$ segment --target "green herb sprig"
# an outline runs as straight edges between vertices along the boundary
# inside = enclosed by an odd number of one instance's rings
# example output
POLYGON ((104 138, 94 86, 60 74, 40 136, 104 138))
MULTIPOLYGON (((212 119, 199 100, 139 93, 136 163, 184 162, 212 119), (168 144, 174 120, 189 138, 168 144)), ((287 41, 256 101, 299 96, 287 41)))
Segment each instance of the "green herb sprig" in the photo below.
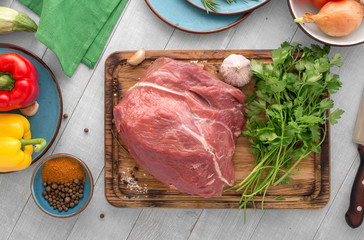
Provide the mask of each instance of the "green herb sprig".
MULTIPOLYGON (((216 12, 217 10, 217 6, 221 5, 220 4, 216 2, 214 1, 216 0, 201 0, 201 1, 203 4, 208 14, 210 8, 211 12, 212 11, 216 12)), ((232 2, 236 2, 236 0, 224 0, 228 3, 231 4, 232 2)), ((242 0, 243 2, 248 3, 247 0, 242 0)), ((256 1, 258 0, 254 0, 256 1)))
POLYGON ((251 144, 250 150, 256 157, 255 166, 249 175, 238 184, 230 188, 242 193, 239 207, 246 209, 247 203, 254 200, 254 196, 262 194, 262 211, 265 196, 269 187, 273 185, 288 184, 292 183, 291 175, 298 174, 299 171, 292 173, 302 159, 306 158, 312 152, 320 153, 320 147, 326 135, 326 122, 328 121, 332 124, 336 124, 344 111, 338 108, 328 116, 328 110, 334 107, 334 102, 327 95, 338 91, 342 84, 337 74, 329 72, 331 66, 342 66, 343 58, 337 52, 330 61, 329 57, 330 47, 326 46, 311 45, 311 48, 303 47, 297 43, 290 44, 285 42, 276 50, 272 51, 273 64, 263 64, 256 60, 251 60, 251 70, 256 78, 256 93, 249 95, 247 99, 247 130, 243 132, 251 144), (264 121, 257 118, 264 113, 264 121))

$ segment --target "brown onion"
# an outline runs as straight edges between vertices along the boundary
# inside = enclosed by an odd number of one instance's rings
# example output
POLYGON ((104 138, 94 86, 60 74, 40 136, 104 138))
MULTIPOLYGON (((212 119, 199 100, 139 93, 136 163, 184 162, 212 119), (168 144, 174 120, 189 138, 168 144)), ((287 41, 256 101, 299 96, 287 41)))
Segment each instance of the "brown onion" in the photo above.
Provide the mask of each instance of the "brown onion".
POLYGON ((310 13, 306 13, 302 18, 295 19, 295 22, 300 23, 304 22, 307 23, 315 23, 321 31, 325 33, 330 36, 337 37, 345 36, 355 31, 360 25, 362 21, 364 14, 364 9, 361 4, 354 0, 334 0, 327 3, 321 8, 318 14, 314 15, 310 13))

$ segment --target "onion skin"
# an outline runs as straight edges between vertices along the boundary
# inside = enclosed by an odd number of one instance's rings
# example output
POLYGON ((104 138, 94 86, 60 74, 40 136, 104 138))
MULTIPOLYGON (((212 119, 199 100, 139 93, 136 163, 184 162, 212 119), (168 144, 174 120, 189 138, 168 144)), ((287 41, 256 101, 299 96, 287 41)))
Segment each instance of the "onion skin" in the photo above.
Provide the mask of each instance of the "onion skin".
POLYGON ((325 33, 330 36, 337 37, 345 36, 355 31, 360 25, 362 21, 364 14, 364 9, 361 4, 354 0, 335 0, 327 3, 322 7, 318 14, 314 15, 310 13, 306 13, 301 19, 295 19, 295 22, 315 23, 321 31, 325 33))

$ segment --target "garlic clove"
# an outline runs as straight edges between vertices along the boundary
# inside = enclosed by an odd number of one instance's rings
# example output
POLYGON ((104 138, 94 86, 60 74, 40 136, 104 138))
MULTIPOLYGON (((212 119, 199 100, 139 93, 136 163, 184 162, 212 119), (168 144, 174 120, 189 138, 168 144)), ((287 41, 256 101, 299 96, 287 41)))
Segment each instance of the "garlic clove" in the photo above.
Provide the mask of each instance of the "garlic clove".
POLYGON ((22 114, 26 116, 34 116, 37 112, 39 108, 39 105, 36 100, 34 103, 26 107, 22 108, 19 109, 22 114))
POLYGON ((128 64, 133 65, 137 65, 144 61, 145 59, 145 52, 144 48, 142 48, 140 49, 130 57, 127 61, 128 64))

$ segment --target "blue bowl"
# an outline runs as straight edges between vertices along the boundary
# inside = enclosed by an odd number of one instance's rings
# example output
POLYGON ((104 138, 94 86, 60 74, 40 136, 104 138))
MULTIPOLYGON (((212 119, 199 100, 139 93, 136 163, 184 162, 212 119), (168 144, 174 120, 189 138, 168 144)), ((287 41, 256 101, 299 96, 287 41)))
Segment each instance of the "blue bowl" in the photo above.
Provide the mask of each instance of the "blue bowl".
POLYGON ((31 190, 32 196, 36 204, 42 211, 51 216, 59 218, 65 218, 69 217, 74 216, 80 213, 86 208, 90 201, 92 197, 94 188, 93 179, 92 175, 89 169, 83 161, 74 156, 67 154, 56 154, 48 157, 40 162, 33 172, 31 180, 31 190), (85 172, 86 177, 86 181, 84 185, 83 198, 79 199, 79 203, 75 207, 71 208, 66 212, 64 211, 60 212, 56 209, 49 205, 48 201, 44 197, 42 194, 45 189, 42 178, 41 173, 45 162, 49 160, 58 158, 60 157, 67 157, 75 160, 80 163, 83 168, 85 172))

